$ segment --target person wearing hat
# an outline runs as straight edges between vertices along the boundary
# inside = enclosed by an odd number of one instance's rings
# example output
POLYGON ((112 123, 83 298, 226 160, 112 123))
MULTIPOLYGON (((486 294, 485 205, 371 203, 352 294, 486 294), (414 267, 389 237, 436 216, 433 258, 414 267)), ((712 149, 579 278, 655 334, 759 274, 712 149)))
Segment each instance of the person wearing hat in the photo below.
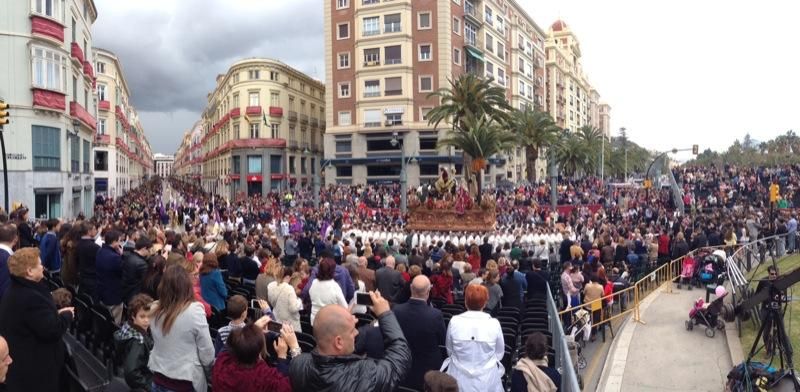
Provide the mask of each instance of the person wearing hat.
POLYGON ((123 254, 121 269, 122 269, 122 275, 121 282, 123 302, 128 303, 136 295, 140 293, 143 280, 148 267, 147 259, 152 255, 151 249, 153 245, 151 240, 146 236, 139 236, 134 245, 134 250, 123 254))

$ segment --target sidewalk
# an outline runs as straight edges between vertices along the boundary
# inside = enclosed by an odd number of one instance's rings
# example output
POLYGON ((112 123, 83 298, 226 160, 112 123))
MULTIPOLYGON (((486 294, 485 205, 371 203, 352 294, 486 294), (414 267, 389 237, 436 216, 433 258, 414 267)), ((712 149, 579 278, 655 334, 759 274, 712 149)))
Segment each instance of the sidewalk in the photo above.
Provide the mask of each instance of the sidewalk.
POLYGON ((727 375, 732 367, 724 333, 719 330, 714 338, 705 337, 703 326, 696 326, 693 331, 687 331, 684 324, 694 300, 705 295, 703 290, 697 289, 690 291, 673 289, 673 294, 662 292, 665 287, 650 295, 641 305, 641 317, 646 324, 637 323, 632 320, 625 324, 617 337, 605 367, 600 390, 609 392, 656 391, 723 391, 727 375))

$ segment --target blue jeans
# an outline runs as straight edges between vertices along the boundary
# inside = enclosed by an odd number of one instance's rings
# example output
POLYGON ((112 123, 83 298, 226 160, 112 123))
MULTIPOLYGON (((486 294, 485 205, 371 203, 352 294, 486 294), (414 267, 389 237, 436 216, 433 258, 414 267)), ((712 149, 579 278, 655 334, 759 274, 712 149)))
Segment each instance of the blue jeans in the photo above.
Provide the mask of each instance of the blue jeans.
POLYGON ((787 237, 788 247, 788 252, 792 252, 796 250, 796 241, 797 233, 795 232, 790 232, 787 237))

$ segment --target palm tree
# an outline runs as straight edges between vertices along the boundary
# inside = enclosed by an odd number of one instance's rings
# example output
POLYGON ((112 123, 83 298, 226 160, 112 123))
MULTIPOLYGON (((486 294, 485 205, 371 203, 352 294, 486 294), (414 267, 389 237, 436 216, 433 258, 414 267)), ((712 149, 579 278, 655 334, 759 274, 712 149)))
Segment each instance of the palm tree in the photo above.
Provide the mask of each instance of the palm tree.
POLYGON ((587 174, 599 167, 600 154, 601 154, 600 150, 603 146, 602 139, 604 136, 598 128, 586 125, 579 128, 577 132, 577 136, 584 144, 588 153, 587 166, 583 168, 587 174))
POLYGON ((453 147, 463 150, 465 155, 469 157, 472 165, 464 167, 465 174, 468 170, 476 174, 477 180, 476 202, 480 203, 482 184, 482 171, 487 165, 489 157, 511 149, 515 146, 518 139, 514 135, 500 127, 493 119, 485 117, 477 117, 470 115, 461 118, 459 122, 462 128, 452 132, 445 138, 438 141, 438 147, 453 147))
POLYGON ((519 139, 519 143, 525 147, 527 163, 526 161, 527 180, 532 183, 536 180, 536 162, 538 159, 540 150, 552 146, 557 139, 557 135, 560 130, 556 125, 548 113, 535 110, 529 107, 524 110, 514 110, 511 119, 511 128, 519 139))
POLYGON ((554 156, 555 162, 561 167, 564 174, 570 176, 575 176, 581 168, 585 166, 590 152, 586 147, 582 140, 575 133, 567 132, 562 135, 559 142, 555 147, 554 156))

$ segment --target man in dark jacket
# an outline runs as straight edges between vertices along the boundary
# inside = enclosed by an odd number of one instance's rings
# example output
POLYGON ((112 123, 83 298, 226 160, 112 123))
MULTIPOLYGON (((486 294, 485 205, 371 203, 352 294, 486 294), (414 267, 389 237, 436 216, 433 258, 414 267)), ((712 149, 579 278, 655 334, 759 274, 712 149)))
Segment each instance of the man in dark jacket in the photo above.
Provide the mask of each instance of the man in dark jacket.
POLYGON ((528 272, 525 277, 527 282, 527 298, 546 298, 547 289, 547 285, 550 279, 549 274, 541 269, 541 262, 538 260, 534 260, 533 265, 533 271, 528 272))
POLYGON ((134 296, 140 293, 143 280, 148 267, 147 259, 150 255, 150 249, 152 245, 152 241, 146 236, 140 236, 136 242, 133 251, 124 253, 121 266, 122 270, 121 285, 122 295, 124 303, 128 303, 134 296))
POLYGON ((13 248, 17 241, 17 228, 12 224, 4 224, 0 226, 0 300, 2 300, 4 293, 11 283, 10 273, 8 267, 8 260, 13 253, 13 248))
POLYGON ((123 308, 121 284, 122 284, 122 266, 121 249, 122 245, 120 241, 121 233, 115 230, 110 230, 105 233, 103 246, 98 250, 96 258, 96 266, 97 280, 96 295, 101 304, 107 307, 113 316, 115 323, 119 325, 122 320, 122 312, 123 308))
POLYGON ((386 347, 384 357, 380 359, 365 358, 353 354, 357 332, 355 320, 346 308, 336 305, 328 305, 321 309, 315 317, 314 332, 318 347, 310 353, 304 353, 291 361, 289 373, 294 391, 351 391, 355 392, 394 391, 407 373, 411 365, 411 352, 395 315, 389 308, 389 303, 377 292, 370 293, 373 304, 373 311, 377 316, 386 347))
POLYGON ((481 268, 485 267, 488 261, 492 256, 493 247, 489 242, 489 237, 484 237, 483 244, 479 246, 479 250, 481 257, 481 268))
POLYGON ((154 344, 153 339, 149 331, 150 318, 149 311, 153 299, 147 295, 143 294, 134 297, 128 304, 129 319, 113 335, 117 358, 121 366, 126 383, 134 392, 149 391, 151 387, 152 374, 147 365, 149 358, 149 354, 154 344))
POLYGON ((376 287, 384 297, 394 304, 399 302, 404 282, 401 272, 395 270, 395 261, 393 256, 388 256, 385 260, 384 267, 379 269, 375 273, 376 287))
POLYGON ((96 244, 95 239, 97 231, 94 225, 86 222, 81 224, 79 233, 81 236, 77 246, 77 253, 79 268, 79 292, 90 296, 96 299, 95 290, 97 277, 96 274, 96 256, 100 247, 96 244))
POLYGON ((428 305, 427 301, 431 290, 431 283, 425 275, 418 275, 413 280, 410 287, 411 297, 407 303, 396 305, 393 311, 407 341, 411 352, 412 362, 411 367, 407 375, 400 385, 406 387, 419 390, 423 390, 424 374, 430 370, 439 370, 443 361, 442 353, 438 346, 444 346, 445 342, 446 328, 441 311, 428 305))

